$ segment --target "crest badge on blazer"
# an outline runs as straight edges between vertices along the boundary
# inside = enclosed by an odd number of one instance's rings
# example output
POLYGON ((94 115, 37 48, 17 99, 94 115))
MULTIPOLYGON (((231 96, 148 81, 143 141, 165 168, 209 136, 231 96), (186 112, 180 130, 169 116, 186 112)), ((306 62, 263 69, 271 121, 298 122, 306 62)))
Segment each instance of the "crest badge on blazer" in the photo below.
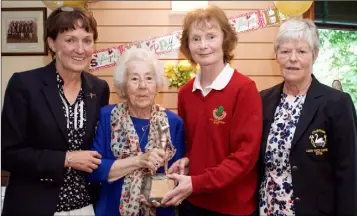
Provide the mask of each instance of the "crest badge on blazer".
POLYGON ((321 156, 328 152, 328 148, 326 148, 327 139, 327 135, 325 130, 319 129, 317 129, 312 131, 310 136, 309 136, 311 148, 307 149, 306 152, 309 153, 314 153, 316 157, 317 156, 321 156))

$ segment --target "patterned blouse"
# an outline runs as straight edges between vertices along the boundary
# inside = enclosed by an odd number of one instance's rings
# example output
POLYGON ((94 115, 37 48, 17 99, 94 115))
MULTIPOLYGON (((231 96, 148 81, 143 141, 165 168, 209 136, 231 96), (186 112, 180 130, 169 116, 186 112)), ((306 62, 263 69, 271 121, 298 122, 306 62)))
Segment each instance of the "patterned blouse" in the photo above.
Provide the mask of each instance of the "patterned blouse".
POLYGON ((265 168, 265 175, 260 187, 260 198, 259 202, 260 210, 260 215, 288 216, 295 215, 295 212, 293 198, 293 189, 289 157, 291 146, 295 131, 302 109, 306 96, 307 95, 288 96, 284 93, 282 93, 280 102, 276 109, 274 116, 274 120, 271 127, 267 141, 266 153, 264 158, 265 168))
MULTIPOLYGON (((68 141, 69 147, 68 151, 74 151, 82 149, 83 142, 83 138, 85 134, 86 122, 86 110, 84 100, 84 93, 82 87, 75 101, 72 105, 68 102, 64 94, 63 87, 64 81, 57 72, 57 84, 59 92, 61 98, 64 115, 66 119, 66 131, 68 135, 68 141)), ((90 197, 88 191, 88 183, 84 175, 80 171, 66 168, 64 176, 64 181, 61 187, 59 198, 59 202, 56 208, 56 212, 66 211, 70 211, 82 208, 90 204, 90 197)))

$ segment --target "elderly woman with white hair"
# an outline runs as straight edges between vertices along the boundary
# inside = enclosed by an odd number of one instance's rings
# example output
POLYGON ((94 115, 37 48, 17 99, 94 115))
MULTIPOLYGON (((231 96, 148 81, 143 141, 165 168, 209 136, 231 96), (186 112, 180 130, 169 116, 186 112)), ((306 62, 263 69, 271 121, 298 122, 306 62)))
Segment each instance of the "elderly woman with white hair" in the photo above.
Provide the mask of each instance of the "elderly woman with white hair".
POLYGON ((99 166, 89 177, 90 181, 101 182, 100 197, 95 210, 97 216, 132 216, 143 215, 174 216, 174 207, 164 208, 155 208, 147 203, 141 194, 145 175, 153 172, 164 173, 163 165, 166 158, 170 159, 168 165, 183 157, 184 153, 184 144, 183 121, 178 115, 162 107, 154 102, 156 95, 164 80, 163 73, 159 68, 155 54, 145 49, 131 48, 122 55, 114 74, 114 84, 120 97, 125 101, 118 104, 105 106, 101 109, 100 117, 94 142, 93 149, 102 155, 102 162, 99 166), (160 143, 158 119, 166 123, 169 128, 166 134, 168 138, 167 152, 160 148, 160 143))
POLYGON ((350 96, 346 93, 334 89, 320 83, 312 74, 313 65, 318 55, 319 49, 319 41, 317 28, 311 20, 291 19, 282 24, 274 46, 277 60, 284 82, 261 92, 263 104, 263 130, 260 160, 260 166, 259 215, 295 215, 299 216, 312 215, 329 215, 333 216, 352 215, 357 215, 356 182, 356 125, 356 112, 350 96))

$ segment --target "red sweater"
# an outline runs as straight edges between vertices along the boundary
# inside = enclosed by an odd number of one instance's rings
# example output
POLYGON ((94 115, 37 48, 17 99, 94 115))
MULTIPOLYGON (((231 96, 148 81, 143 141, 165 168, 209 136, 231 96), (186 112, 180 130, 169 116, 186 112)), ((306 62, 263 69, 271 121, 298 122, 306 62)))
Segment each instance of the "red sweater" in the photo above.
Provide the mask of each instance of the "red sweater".
POLYGON ((193 193, 188 199, 192 204, 205 209, 225 214, 236 215, 249 215, 256 209, 257 201, 255 194, 257 186, 257 163, 262 131, 262 107, 261 100, 254 81, 235 71, 227 86, 219 91, 213 90, 204 98, 200 90, 192 92, 194 79, 190 81, 181 88, 178 95, 178 112, 184 121, 187 152, 186 156, 190 159, 189 174, 192 178, 193 193))

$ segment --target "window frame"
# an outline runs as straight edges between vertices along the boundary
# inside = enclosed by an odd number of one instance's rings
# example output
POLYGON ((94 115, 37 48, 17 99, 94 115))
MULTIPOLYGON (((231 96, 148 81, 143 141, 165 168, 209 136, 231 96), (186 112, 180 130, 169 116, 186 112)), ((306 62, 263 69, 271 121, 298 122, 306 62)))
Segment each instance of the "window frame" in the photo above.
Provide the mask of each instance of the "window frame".
MULTIPOLYGON (((357 30, 357 26, 346 25, 342 24, 337 24, 319 23, 315 23, 315 24, 318 28, 325 29, 343 30, 357 30)), ((310 20, 315 20, 314 12, 315 6, 315 2, 313 2, 310 8, 303 14, 303 18, 312 19, 310 20)))

